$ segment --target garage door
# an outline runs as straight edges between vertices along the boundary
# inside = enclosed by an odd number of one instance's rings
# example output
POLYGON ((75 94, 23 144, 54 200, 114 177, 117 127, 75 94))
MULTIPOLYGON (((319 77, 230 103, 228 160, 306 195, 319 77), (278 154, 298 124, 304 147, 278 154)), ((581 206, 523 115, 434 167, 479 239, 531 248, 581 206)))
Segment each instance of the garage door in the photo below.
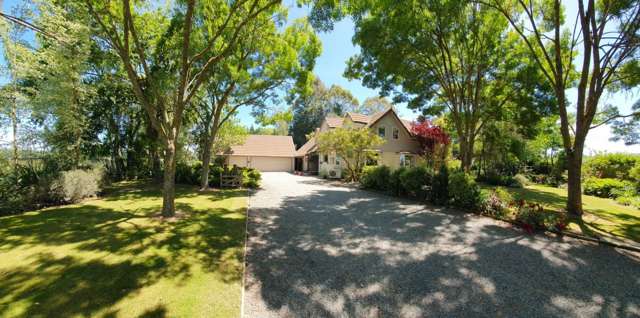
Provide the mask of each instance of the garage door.
POLYGON ((249 167, 254 168, 263 172, 278 171, 292 171, 293 167, 293 158, 289 157, 256 157, 234 156, 229 157, 229 164, 231 165, 235 164, 239 166, 245 167, 249 167))

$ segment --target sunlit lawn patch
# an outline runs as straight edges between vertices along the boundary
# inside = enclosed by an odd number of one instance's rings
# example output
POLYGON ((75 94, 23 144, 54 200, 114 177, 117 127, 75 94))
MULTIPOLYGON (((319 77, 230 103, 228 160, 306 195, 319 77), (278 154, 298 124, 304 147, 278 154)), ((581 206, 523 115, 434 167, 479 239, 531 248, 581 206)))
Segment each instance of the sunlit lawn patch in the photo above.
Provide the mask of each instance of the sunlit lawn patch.
POLYGON ((240 308, 242 261, 245 227, 246 193, 241 190, 234 190, 200 193, 190 187, 179 187, 177 193, 177 210, 183 215, 171 221, 162 221, 157 216, 161 206, 160 192, 156 187, 145 184, 118 184, 110 195, 103 199, 93 200, 80 204, 47 209, 14 216, 0 218, 0 317, 49 317, 98 316, 120 317, 159 316, 202 317, 238 317, 240 308))
MULTIPOLYGON (((592 236, 598 234, 608 234, 640 242, 640 210, 630 206, 624 206, 617 203, 611 199, 598 198, 593 196, 583 195, 583 205, 585 212, 582 225, 575 222, 570 222, 569 229, 576 232, 592 236)), ((521 189, 515 188, 504 188, 510 192, 518 199, 523 199, 529 202, 542 204, 548 212, 558 212, 563 210, 566 204, 567 190, 563 189, 540 185, 531 185, 521 189)), ((484 187, 485 192, 492 187, 484 187)))

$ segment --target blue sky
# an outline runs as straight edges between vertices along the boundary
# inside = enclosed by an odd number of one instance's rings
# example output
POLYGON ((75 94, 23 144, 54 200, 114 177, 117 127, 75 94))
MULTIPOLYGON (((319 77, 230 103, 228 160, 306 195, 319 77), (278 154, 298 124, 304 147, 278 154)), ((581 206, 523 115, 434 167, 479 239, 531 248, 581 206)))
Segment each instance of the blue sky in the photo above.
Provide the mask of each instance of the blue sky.
MULTIPOLYGON (((327 86, 337 84, 349 90, 361 102, 368 97, 377 95, 378 91, 365 88, 359 80, 348 80, 342 76, 348 58, 358 53, 358 47, 354 46, 351 40, 354 34, 354 24, 348 20, 344 20, 336 24, 333 31, 319 34, 323 47, 322 54, 317 60, 314 72, 327 86)), ((621 142, 612 142, 608 140, 611 136, 609 127, 603 126, 590 132, 587 141, 587 153, 595 151, 622 152, 635 152, 640 153, 640 146, 626 146, 621 142)), ((634 101, 640 98, 639 89, 632 92, 604 95, 601 102, 617 105, 623 113, 628 112, 634 101)), ((307 15, 309 10, 307 7, 299 8, 295 5, 295 0, 283 0, 289 8, 289 19, 293 20, 307 15)), ((243 124, 249 126, 255 123, 251 116, 249 109, 242 109, 238 116, 243 124)), ((402 118, 412 119, 417 115, 404 105, 395 105, 402 118)), ((564 1, 568 17, 574 17, 577 10, 575 1, 564 1)), ((3 4, 3 13, 7 11, 20 0, 5 0, 3 4)), ((568 90, 567 95, 570 100, 575 100, 575 90, 568 90)), ((0 140, 7 138, 8 132, 0 132, 0 140)), ((0 53, 0 61, 4 65, 4 60, 0 53)), ((7 80, 0 78, 0 83, 7 80)))

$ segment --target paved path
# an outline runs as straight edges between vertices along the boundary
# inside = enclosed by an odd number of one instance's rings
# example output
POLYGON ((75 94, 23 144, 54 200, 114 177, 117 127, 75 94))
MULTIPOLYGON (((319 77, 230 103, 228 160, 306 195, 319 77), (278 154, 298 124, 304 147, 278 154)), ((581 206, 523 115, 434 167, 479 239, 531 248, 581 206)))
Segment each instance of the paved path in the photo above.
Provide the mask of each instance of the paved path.
POLYGON ((364 191, 327 185, 321 180, 282 173, 264 173, 263 187, 250 198, 248 252, 244 304, 245 317, 413 317, 436 316, 529 317, 640 317, 640 261, 637 255, 625 254, 608 247, 598 246, 568 239, 560 240, 539 235, 530 237, 491 219, 431 208, 364 191))

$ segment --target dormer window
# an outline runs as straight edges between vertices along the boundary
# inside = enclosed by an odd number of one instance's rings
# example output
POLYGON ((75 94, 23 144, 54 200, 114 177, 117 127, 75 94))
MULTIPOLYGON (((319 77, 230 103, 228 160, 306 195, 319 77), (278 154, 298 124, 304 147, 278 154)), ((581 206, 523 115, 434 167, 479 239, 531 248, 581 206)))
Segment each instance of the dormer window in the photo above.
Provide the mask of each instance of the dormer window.
POLYGON ((383 138, 385 138, 386 134, 386 130, 384 126, 380 127, 378 127, 378 135, 383 138))
POLYGON ((398 128, 394 128, 393 131, 393 139, 397 139, 395 140, 399 139, 399 130, 398 128))

